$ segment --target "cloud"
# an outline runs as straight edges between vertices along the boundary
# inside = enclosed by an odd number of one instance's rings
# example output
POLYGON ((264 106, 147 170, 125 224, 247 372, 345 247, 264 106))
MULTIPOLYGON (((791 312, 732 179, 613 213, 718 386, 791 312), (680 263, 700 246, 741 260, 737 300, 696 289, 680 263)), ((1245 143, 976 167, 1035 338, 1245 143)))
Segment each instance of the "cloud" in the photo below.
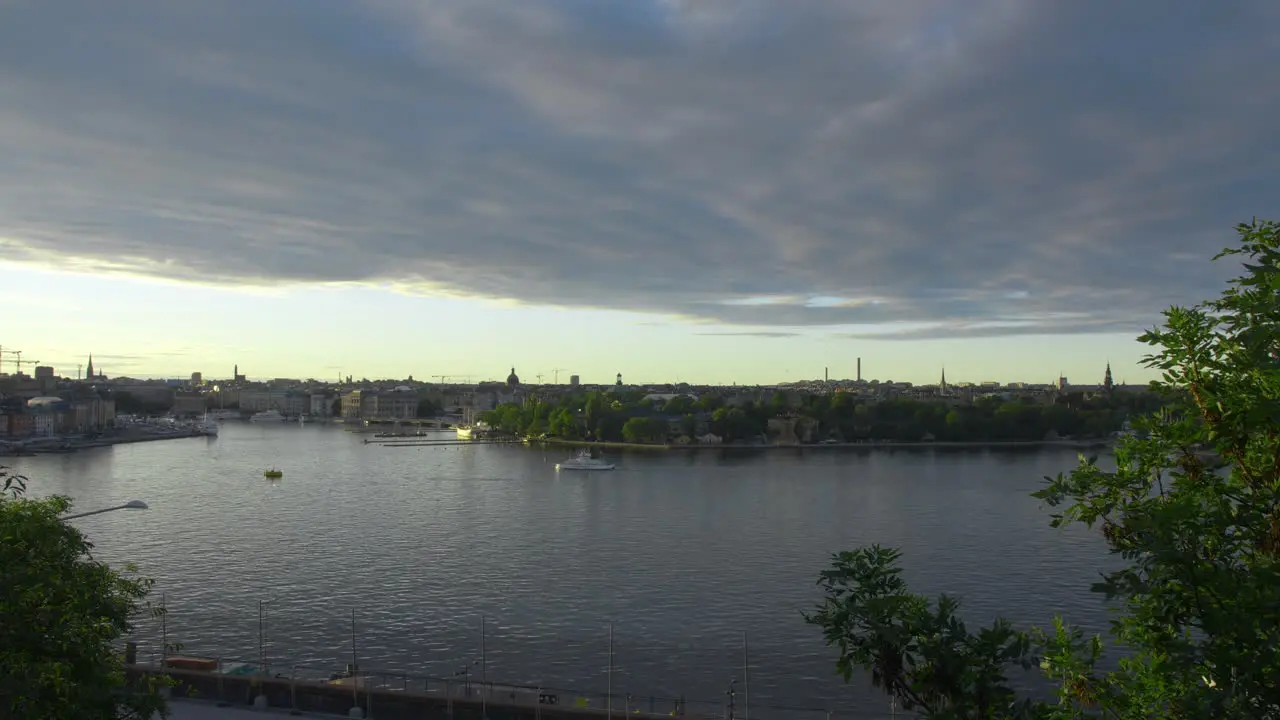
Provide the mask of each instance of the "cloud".
POLYGON ((1256 214, 1276 216, 1280 137, 1272 128, 1280 103, 1278 6, 1262 0, 1222 5, 1170 0, 1160 10, 1092 0, 1061 4, 993 0, 854 3, 831 0, 638 0, 621 4, 572 0, 278 0, 265 4, 211 0, 20 0, 8 4, 0 31, 0 259, 225 284, 364 282, 549 305, 634 310, 753 328, 932 324, 917 336, 971 335, 1002 321, 1002 334, 1142 329, 1165 305, 1211 296, 1233 268, 1206 260, 1232 239, 1231 226, 1256 214))
POLYGON ((744 331, 740 332, 702 332, 697 334, 703 336, 720 336, 766 338, 784 338, 797 337, 801 333, 782 331, 744 331))

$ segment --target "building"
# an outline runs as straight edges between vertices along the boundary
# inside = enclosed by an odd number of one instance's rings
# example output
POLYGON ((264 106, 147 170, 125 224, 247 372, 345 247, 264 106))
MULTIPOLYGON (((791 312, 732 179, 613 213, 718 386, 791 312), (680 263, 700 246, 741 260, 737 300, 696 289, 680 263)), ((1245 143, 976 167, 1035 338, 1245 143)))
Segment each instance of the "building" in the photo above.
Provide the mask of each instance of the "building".
POLYGON ((50 366, 37 366, 34 370, 34 381, 40 392, 44 394, 53 393, 57 385, 57 379, 55 373, 54 368, 50 366))
POLYGON ((203 385, 203 380, 201 372, 192 372, 190 380, 190 385, 193 387, 198 387, 203 385))
POLYGON ((412 419, 417 416, 419 398, 415 393, 403 390, 392 391, 354 390, 342 395, 342 417, 348 421, 365 420, 395 420, 412 419))
POLYGON ((115 418, 115 404, 113 400, 95 396, 79 399, 74 399, 70 402, 69 415, 65 424, 68 432, 77 433, 91 433, 98 432, 114 426, 115 418))
POLYGON ((569 383, 571 387, 578 387, 580 384, 580 376, 575 374, 570 376, 569 383))
POLYGON ((311 406, 311 395, 300 391, 259 388, 244 388, 239 391, 239 406, 242 411, 249 412, 262 412, 270 410, 276 410, 285 416, 296 416, 310 413, 311 406))
POLYGON ((172 413, 177 416, 191 416, 202 415, 208 410, 207 397, 198 393, 176 393, 173 400, 172 413))
POLYGON ((27 413, 31 418, 31 430, 30 434, 38 437, 56 434, 59 429, 59 416, 69 408, 69 404, 60 397, 52 396, 43 396, 27 400, 27 413))
POLYGON ((310 395, 310 409, 309 413, 312 417, 323 418, 333 417, 333 402, 336 396, 330 393, 314 393, 310 395))
POLYGON ((381 419, 412 419, 417 417, 419 398, 415 393, 397 390, 392 392, 382 392, 375 395, 374 417, 381 419))

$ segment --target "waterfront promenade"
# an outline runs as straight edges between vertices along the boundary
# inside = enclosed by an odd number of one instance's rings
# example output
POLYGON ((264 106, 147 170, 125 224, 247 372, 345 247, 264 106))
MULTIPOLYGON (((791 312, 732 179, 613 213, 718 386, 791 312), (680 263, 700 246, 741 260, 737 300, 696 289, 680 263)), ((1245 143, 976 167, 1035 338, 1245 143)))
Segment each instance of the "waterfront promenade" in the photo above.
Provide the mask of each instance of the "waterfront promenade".
MULTIPOLYGON (((743 685, 732 697, 708 701, 638 696, 615 689, 607 693, 506 685, 460 677, 442 679, 370 672, 329 681, 299 678, 295 672, 257 674, 256 665, 242 663, 218 663, 232 672, 216 672, 171 668, 163 672, 176 683, 170 690, 176 718, 249 717, 284 713, 320 717, 375 717, 387 720, 432 717, 466 720, 609 720, 625 718, 636 720, 722 720, 726 718, 776 720, 865 720, 912 715, 892 712, 887 707, 835 710, 767 705, 752 707, 743 685)), ((127 665, 127 674, 133 678, 158 675, 163 671, 156 664, 127 665)))

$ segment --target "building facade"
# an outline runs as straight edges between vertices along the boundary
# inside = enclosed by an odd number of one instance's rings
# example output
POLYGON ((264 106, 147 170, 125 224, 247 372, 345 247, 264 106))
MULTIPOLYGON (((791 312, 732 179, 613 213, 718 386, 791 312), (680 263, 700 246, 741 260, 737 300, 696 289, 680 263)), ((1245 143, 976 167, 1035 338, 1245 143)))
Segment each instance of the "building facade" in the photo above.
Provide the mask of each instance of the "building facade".
POLYGON ((397 420, 412 419, 416 417, 419 399, 415 393, 409 392, 365 390, 354 390, 342 395, 342 417, 348 421, 371 420, 397 420))

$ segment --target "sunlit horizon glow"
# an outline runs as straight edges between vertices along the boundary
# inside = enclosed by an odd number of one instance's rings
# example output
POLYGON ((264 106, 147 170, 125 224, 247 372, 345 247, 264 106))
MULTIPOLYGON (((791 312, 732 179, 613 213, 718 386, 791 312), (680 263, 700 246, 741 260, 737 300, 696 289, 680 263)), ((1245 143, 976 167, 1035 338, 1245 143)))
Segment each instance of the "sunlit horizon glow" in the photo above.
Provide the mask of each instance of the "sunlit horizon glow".
POLYGON ((6 372, 12 372, 13 349, 22 349, 27 373, 32 359, 54 367, 63 377, 76 377, 91 352, 96 366, 110 376, 183 379, 198 370, 207 380, 230 379, 236 366, 251 380, 295 379, 415 379, 434 383, 438 374, 452 377, 448 382, 503 380, 513 365, 526 383, 552 382, 558 367, 561 384, 577 373, 585 384, 612 384, 620 371, 627 382, 764 385, 823 378, 854 379, 860 356, 865 379, 936 383, 945 365, 949 382, 1053 382, 1060 373, 1081 385, 1100 381, 1103 366, 1110 361, 1117 379, 1142 384, 1154 376, 1137 365, 1146 348, 1130 338, 1049 336, 992 338, 985 342, 993 351, 974 355, 963 340, 849 340, 849 328, 750 329, 737 326, 681 323, 664 317, 614 311, 560 310, 549 316, 545 308, 504 305, 498 302, 422 297, 409 307, 396 294, 377 287, 300 285, 266 292, 126 275, 95 277, 72 272, 0 265, 14 280, 0 290, 0 304, 39 304, 39 315, 15 318, 5 336, 24 339, 24 345, 4 343, 6 372), (680 363, 652 359, 653 345, 692 352, 680 363), (1099 361, 1078 350, 1081 344, 1097 348, 1099 361), (906 358, 898 348, 905 344, 913 348, 906 358))
POLYGON ((865 378, 935 383, 945 365, 948 381, 1099 382, 1108 361, 1117 380, 1148 381, 1136 335, 1161 322, 1161 310, 1213 297, 1237 268, 1208 259, 1233 240, 1233 224, 1278 211, 1280 69, 1260 59, 1280 53, 1280 3, 1245 3, 1206 21, 1202 2, 1169 0, 1160 12, 1092 0, 1060 5, 977 0, 962 13, 934 0, 844 5, 827 0, 588 3, 579 0, 277 1, 262 3, 66 0, 17 3, 0 27, 0 242, 3 372, 13 372, 11 348, 71 376, 91 352, 108 375, 227 378, 236 364, 251 378, 504 378, 512 366, 530 383, 578 374, 585 383, 670 382, 765 384, 854 375, 859 356, 865 378))

